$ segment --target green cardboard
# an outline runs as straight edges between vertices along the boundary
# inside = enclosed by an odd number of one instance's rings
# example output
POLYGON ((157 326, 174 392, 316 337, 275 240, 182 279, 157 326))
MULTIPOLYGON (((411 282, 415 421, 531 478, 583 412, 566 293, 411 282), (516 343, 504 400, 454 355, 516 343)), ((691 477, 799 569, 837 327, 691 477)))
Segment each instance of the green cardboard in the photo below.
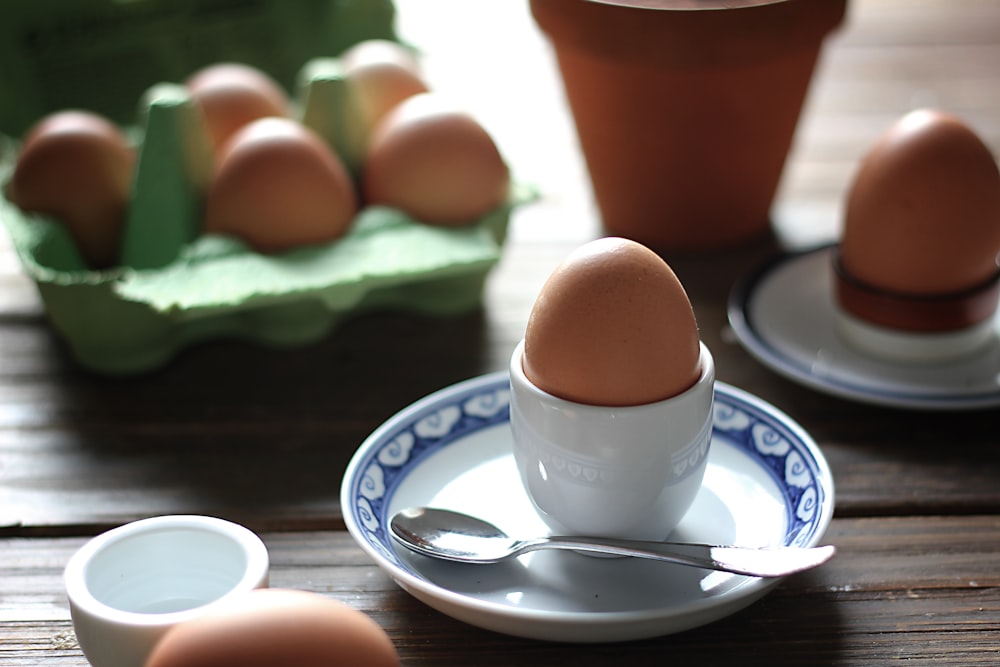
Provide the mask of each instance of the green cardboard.
POLYGON ((210 140, 201 115, 185 89, 177 84, 160 84, 153 87, 146 96, 145 120, 130 206, 125 227, 121 262, 135 269, 153 268, 166 265, 178 257, 183 247, 197 237, 205 192, 211 175, 213 158, 210 140))
POLYGON ((18 137, 43 114, 63 108, 85 108, 105 115, 124 127, 135 122, 136 102, 152 83, 163 81, 179 82, 203 66, 222 61, 239 61, 266 71, 291 92, 302 64, 314 58, 339 56, 348 46, 365 39, 395 39, 395 9, 389 0, 4 0, 0 7, 0 132, 18 137))
MULTIPOLYGON (((88 269, 63 224, 42 215, 27 214, 0 197, 0 216, 26 273, 35 281, 51 322, 77 360, 88 369, 111 376, 148 372, 165 364, 186 347, 211 338, 240 338, 273 345, 296 345, 322 338, 346 318, 375 309, 395 309, 434 315, 449 315, 479 307, 486 275, 500 257, 511 210, 535 197, 529 187, 513 186, 508 201, 465 228, 431 227, 389 207, 362 208, 344 238, 275 255, 258 254, 237 239, 201 233, 201 212, 212 159, 203 122, 183 87, 175 83, 195 68, 219 60, 242 60, 271 73, 299 96, 300 120, 317 130, 337 152, 354 150, 358 138, 350 136, 350 95, 335 57, 352 44, 367 38, 393 38, 391 4, 382 0, 59 0, 39 4, 28 0, 4 0, 4 20, 0 25, 0 130, 22 129, 48 111, 64 107, 91 108, 118 120, 135 137, 138 159, 120 266, 100 271, 88 269), (60 78, 46 83, 32 78, 79 56, 90 79, 75 86, 60 78), (140 75, 126 57, 130 48, 142 53, 140 75), (120 64, 112 70, 96 67, 103 56, 120 64), (10 86, 25 93, 11 104, 10 86)), ((0 185, 5 183, 16 158, 15 142, 0 134, 0 185)))
POLYGON ((99 272, 86 269, 67 231, 57 221, 25 214, 5 200, 0 200, 0 218, 7 228, 25 271, 36 282, 54 328, 63 336, 77 360, 91 370, 110 375, 127 375, 152 370, 167 362, 188 345, 211 338, 241 338, 274 345, 297 345, 325 336, 346 318, 376 309, 392 309, 438 316, 458 314, 479 306, 486 275, 500 257, 511 209, 534 196, 528 188, 518 187, 508 202, 469 227, 454 229, 429 226, 388 207, 364 208, 347 236, 328 244, 301 248, 279 255, 260 255, 233 238, 205 235, 184 247, 178 259, 162 267, 143 269, 124 267, 99 272))
POLYGON ((338 59, 322 58, 308 62, 300 75, 297 85, 302 106, 302 123, 322 136, 337 153, 350 173, 356 177, 360 173, 365 141, 365 137, 354 130, 357 124, 352 90, 338 59))

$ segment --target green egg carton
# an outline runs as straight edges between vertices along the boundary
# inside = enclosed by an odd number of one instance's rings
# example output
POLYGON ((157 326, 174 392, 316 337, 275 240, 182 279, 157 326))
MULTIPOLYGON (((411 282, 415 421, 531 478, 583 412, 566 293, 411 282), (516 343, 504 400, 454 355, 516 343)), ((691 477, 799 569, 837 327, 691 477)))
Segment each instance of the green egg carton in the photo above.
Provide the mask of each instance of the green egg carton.
MULTIPOLYGON (((82 366, 105 375, 131 375, 160 368, 185 348, 208 339, 233 338, 280 346, 300 345, 324 337, 347 318, 379 308, 445 316, 479 308, 487 274, 500 257, 512 209, 534 197, 530 188, 514 184, 507 202, 467 226, 446 228, 424 224, 393 208, 371 206, 361 209, 346 235, 334 241, 271 255, 257 253, 236 238, 201 234, 199 220, 211 159, 198 115, 182 86, 166 83, 142 87, 132 100, 141 100, 139 120, 132 128, 139 152, 120 265, 102 271, 88 268, 64 226, 45 216, 26 213, 0 197, 0 216, 26 274, 36 283, 52 325, 82 366)), ((280 68, 286 89, 297 92, 301 120, 321 134, 337 151, 349 151, 350 136, 341 128, 308 119, 338 117, 336 106, 348 95, 332 59, 352 43, 367 38, 393 38, 391 4, 378 0, 228 2, 224 0, 134 0, 128 3, 92 0, 79 6, 131 11, 134 5, 151 11, 148 19, 161 26, 171 12, 257 8, 277 29, 277 38, 296 40, 295 24, 308 36, 325 27, 332 13, 343 12, 327 54, 313 39, 308 50, 299 52, 297 69, 280 68), (309 7, 323 20, 309 24, 309 7), (350 20, 360 27, 352 34, 350 20)), ((6 182, 16 157, 16 141, 0 136, 0 187, 6 182)), ((11 107, 0 107, 0 129, 23 128, 23 116, 10 115, 11 107)), ((62 106, 95 109, 94 105, 60 99, 62 106)), ((132 117, 107 113, 125 127, 136 120, 132 117)), ((259 60, 242 57, 271 73, 276 69, 259 60)), ((191 59, 176 71, 188 74, 197 64, 191 59)), ((206 62, 233 59, 214 52, 206 62)), ((34 117, 49 109, 40 101, 34 117)))
POLYGON ((51 321, 81 365, 104 374, 127 375, 161 367, 187 346, 211 338, 241 338, 274 345, 298 345, 322 338, 348 316, 375 309, 398 309, 432 315, 451 315, 479 307, 486 274, 499 258, 510 210, 520 195, 515 195, 510 204, 499 208, 473 225, 459 229, 432 227, 413 220, 395 209, 373 206, 362 210, 348 235, 327 245, 301 248, 279 255, 258 255, 233 238, 206 235, 185 246, 180 256, 164 267, 145 269, 119 267, 105 271, 88 271, 63 226, 43 217, 25 215, 4 199, 0 211, 24 270, 36 283, 51 321))
POLYGON ((391 0, 103 0, 2 0, 0 12, 0 132, 17 138, 43 114, 63 108, 85 108, 101 114, 125 127, 134 122, 137 99, 156 81, 180 81, 199 68, 220 61, 237 61, 262 69, 291 91, 302 64, 314 58, 335 57, 353 44, 366 39, 396 39, 394 6, 391 0))

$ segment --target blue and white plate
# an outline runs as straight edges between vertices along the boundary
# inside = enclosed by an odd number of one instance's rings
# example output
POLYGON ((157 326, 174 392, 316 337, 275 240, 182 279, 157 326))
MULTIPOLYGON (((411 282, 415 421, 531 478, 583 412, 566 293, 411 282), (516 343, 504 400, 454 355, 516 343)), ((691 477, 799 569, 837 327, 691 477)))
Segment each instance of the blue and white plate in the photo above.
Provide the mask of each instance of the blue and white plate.
POLYGON ((841 340, 835 329, 835 311, 831 266, 834 247, 828 246, 816 250, 786 255, 770 263, 738 285, 731 294, 728 310, 730 324, 744 348, 766 366, 789 379, 822 392, 865 403, 912 409, 961 410, 1000 406, 1000 310, 994 320, 995 334, 992 341, 977 354, 964 359, 931 365, 894 363, 877 359, 856 350, 841 340))
MULTIPOLYGON (((469 380, 429 395, 388 420, 359 447, 346 471, 340 494, 347 527, 360 546, 405 590, 432 607, 463 622, 511 635, 566 642, 622 641, 659 636, 705 624, 740 610, 767 593, 778 581, 703 570, 638 559, 597 558, 566 551, 539 551, 496 565, 474 565, 440 561, 415 554, 395 543, 388 532, 389 519, 402 508, 421 505, 456 509, 485 518, 518 537, 549 534, 520 484, 511 451, 508 374, 496 373, 469 380)), ((802 428, 769 404, 726 384, 717 383, 713 436, 704 486, 671 540, 756 546, 818 544, 833 515, 834 490, 831 472, 819 448, 802 428)))

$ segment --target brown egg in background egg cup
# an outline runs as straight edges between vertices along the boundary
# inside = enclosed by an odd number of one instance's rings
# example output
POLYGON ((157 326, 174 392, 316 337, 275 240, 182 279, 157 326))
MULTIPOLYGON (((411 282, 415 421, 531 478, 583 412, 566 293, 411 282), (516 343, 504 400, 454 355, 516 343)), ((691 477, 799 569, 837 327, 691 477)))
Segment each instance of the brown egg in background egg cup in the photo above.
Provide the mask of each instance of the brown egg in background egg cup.
POLYGON ((965 289, 939 294, 917 294, 888 290, 858 279, 845 269, 838 249, 832 261, 836 326, 838 334, 853 347, 883 360, 912 363, 944 362, 974 354, 993 338, 993 319, 1000 297, 1000 269, 984 282, 965 289))

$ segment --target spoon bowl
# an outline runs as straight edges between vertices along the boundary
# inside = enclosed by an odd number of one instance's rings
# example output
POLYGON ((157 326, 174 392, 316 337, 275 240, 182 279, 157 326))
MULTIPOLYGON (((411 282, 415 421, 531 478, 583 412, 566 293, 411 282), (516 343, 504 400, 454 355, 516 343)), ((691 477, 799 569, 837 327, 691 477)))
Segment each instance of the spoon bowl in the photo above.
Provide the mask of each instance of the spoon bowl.
POLYGON ((436 558, 467 563, 494 563, 540 549, 565 549, 599 554, 638 557, 756 577, 781 577, 816 567, 828 561, 835 553, 835 546, 829 545, 809 548, 786 546, 756 548, 670 542, 644 541, 575 536, 550 536, 523 540, 514 538, 487 521, 451 510, 425 507, 405 509, 394 515, 390 523, 391 533, 398 542, 417 553, 436 558))

